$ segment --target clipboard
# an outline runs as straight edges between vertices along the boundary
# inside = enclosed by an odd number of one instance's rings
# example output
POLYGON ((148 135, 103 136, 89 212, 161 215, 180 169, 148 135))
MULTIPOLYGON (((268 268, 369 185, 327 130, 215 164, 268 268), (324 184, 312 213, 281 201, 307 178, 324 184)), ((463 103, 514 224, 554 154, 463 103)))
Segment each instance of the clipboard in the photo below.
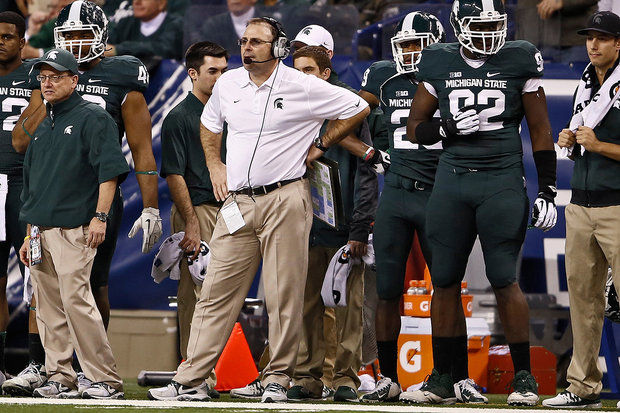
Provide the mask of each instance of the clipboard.
POLYGON ((317 218, 333 228, 338 229, 339 225, 342 221, 344 216, 340 175, 337 161, 322 157, 313 162, 314 170, 308 170, 308 177, 310 185, 313 214, 317 218))

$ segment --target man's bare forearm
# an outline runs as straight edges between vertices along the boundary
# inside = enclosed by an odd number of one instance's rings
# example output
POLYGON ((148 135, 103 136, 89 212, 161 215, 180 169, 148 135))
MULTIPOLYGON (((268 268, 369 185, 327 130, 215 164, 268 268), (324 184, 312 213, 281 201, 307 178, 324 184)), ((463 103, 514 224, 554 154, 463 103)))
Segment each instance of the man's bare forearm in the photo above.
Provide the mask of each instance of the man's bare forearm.
POLYGON ((370 109, 367 107, 359 113, 347 119, 338 119, 331 122, 331 126, 322 137, 322 142, 325 147, 333 146, 352 133, 370 113, 370 109))
POLYGON ((116 177, 104 182, 99 185, 99 192, 96 210, 98 212, 102 212, 109 213, 110 208, 115 195, 117 182, 117 177, 116 177))
POLYGON ((197 223, 197 218, 185 180, 181 175, 168 175, 166 179, 174 204, 181 215, 185 223, 196 221, 197 223))
POLYGON ((209 168, 222 163, 222 160, 220 155, 221 147, 222 135, 214 133, 209 130, 201 123, 200 126, 200 138, 204 153, 207 166, 209 168))

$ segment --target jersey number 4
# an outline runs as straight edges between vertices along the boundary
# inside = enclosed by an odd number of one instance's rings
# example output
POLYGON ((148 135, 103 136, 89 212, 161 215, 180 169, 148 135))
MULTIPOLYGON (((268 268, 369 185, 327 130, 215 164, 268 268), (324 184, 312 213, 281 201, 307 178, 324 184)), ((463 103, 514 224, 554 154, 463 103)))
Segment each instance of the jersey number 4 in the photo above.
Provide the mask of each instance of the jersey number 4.
POLYGON ((489 119, 501 115, 505 109, 505 96, 502 91, 494 89, 482 89, 477 95, 469 89, 455 89, 448 94, 450 108, 450 112, 455 117, 461 107, 472 105, 489 106, 479 112, 480 122, 480 131, 490 131, 500 129, 504 126, 502 121, 490 121, 489 119))

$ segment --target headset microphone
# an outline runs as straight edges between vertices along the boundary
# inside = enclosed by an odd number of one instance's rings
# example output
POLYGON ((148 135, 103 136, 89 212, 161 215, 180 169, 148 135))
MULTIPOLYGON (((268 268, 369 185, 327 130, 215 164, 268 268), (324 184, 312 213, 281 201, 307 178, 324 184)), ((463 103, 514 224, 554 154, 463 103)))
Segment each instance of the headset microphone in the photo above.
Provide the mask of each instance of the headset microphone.
POLYGON ((263 63, 271 61, 276 59, 277 58, 273 57, 269 59, 261 61, 256 61, 249 57, 244 57, 243 59, 243 63, 247 64, 258 63, 263 63))

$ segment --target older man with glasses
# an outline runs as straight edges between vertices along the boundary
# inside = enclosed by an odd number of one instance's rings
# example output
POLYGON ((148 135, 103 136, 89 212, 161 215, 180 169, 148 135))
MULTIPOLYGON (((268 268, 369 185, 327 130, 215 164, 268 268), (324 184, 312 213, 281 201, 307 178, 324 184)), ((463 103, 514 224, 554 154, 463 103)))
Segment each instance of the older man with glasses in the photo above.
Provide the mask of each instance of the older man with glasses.
POLYGON ((129 171, 119 144, 116 124, 108 113, 97 105, 86 101, 75 91, 78 80, 78 66, 73 54, 63 49, 52 49, 33 67, 40 70, 37 80, 41 81, 41 93, 47 102, 47 116, 34 133, 24 159, 23 206, 19 218, 27 224, 27 235, 20 250, 20 260, 30 268, 34 285, 34 294, 38 304, 37 321, 46 356, 47 384, 34 390, 33 396, 51 398, 68 398, 77 397, 107 399, 123 398, 123 388, 100 314, 97 310, 90 285, 90 274, 97 247, 104 240, 108 215, 118 180, 122 181, 129 171), (87 376, 93 380, 92 386, 81 393, 76 392, 77 378, 71 364, 74 349, 87 376))

